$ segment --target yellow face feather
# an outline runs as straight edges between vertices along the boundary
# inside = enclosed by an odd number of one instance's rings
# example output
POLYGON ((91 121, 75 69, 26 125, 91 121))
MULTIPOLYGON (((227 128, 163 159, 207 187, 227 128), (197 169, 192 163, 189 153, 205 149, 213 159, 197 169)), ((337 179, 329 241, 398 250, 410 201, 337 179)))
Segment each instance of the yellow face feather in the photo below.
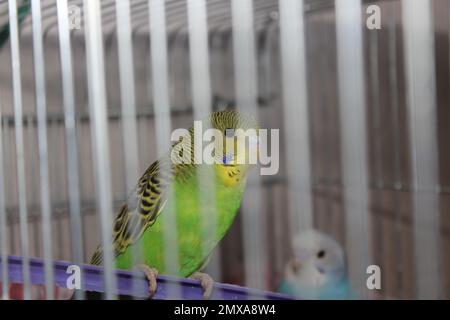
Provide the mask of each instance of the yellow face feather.
POLYGON ((225 186, 229 187, 233 187, 236 185, 245 181, 245 174, 247 170, 246 166, 237 165, 237 166, 216 165, 216 173, 217 175, 221 180, 225 186))

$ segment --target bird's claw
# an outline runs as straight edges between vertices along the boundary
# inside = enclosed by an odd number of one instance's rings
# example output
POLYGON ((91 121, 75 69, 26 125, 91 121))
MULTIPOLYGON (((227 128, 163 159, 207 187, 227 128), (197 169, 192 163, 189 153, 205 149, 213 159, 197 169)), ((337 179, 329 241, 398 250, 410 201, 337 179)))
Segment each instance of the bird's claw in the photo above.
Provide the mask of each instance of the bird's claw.
POLYGON ((203 298, 206 300, 210 299, 212 293, 214 282, 214 281, 211 276, 205 273, 200 272, 196 272, 190 276, 192 277, 190 278, 201 281, 200 282, 200 284, 203 290, 203 298))
POLYGON ((138 267, 145 275, 149 283, 149 287, 148 291, 150 300, 155 295, 157 288, 157 282, 158 270, 154 268, 152 268, 146 265, 140 264, 142 265, 138 265, 138 267))

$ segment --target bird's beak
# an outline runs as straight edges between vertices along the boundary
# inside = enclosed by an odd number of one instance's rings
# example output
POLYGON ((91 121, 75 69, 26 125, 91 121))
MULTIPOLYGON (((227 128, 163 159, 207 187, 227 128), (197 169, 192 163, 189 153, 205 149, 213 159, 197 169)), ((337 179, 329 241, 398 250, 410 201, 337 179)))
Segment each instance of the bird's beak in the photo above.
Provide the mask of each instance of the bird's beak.
POLYGON ((320 267, 316 267, 316 269, 317 269, 319 273, 324 274, 325 272, 325 270, 324 269, 320 267))
POLYGON ((297 258, 292 258, 290 262, 292 269, 295 273, 297 273, 301 267, 301 263, 299 259, 297 258))

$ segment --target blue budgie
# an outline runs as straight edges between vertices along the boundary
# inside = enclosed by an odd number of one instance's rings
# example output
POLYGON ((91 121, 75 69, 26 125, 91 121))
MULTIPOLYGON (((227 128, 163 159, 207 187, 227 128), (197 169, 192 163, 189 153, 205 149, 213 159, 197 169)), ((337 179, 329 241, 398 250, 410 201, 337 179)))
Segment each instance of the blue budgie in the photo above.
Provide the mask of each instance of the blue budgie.
POLYGON ((346 263, 346 259, 343 248, 332 238, 316 230, 309 230, 299 234, 294 238, 293 245, 293 258, 285 265, 284 277, 279 286, 278 291, 293 296, 305 299, 350 299, 354 297, 347 278, 346 263))

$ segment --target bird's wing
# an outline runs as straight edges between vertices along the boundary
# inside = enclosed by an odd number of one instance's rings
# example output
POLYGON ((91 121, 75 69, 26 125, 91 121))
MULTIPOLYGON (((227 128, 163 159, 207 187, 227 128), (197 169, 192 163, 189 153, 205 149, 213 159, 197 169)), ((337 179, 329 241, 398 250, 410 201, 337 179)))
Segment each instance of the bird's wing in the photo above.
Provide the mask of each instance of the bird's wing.
MULTIPOLYGON (((115 257, 124 252, 128 246, 136 242, 147 228, 154 224, 158 216, 164 207, 167 200, 167 190, 173 180, 174 173, 172 164, 169 159, 164 159, 154 162, 146 171, 140 179, 136 189, 122 207, 114 222, 113 239, 113 248, 115 257)), ((99 246, 91 259, 91 264, 98 265, 102 264, 103 258, 103 251, 101 246, 99 246)))

